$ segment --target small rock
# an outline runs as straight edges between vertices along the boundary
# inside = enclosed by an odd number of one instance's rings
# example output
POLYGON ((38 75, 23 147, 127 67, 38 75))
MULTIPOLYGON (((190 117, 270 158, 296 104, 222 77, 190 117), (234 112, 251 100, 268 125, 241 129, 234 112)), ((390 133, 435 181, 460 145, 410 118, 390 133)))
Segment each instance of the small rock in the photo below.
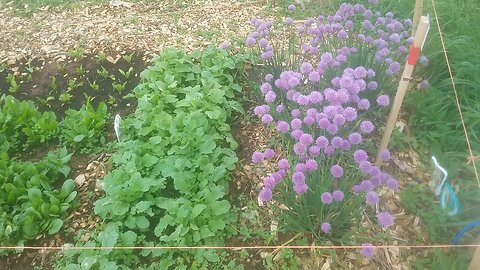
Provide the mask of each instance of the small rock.
POLYGON ((86 179, 85 175, 83 174, 78 175, 74 180, 75 182, 78 186, 82 186, 85 183, 86 179))

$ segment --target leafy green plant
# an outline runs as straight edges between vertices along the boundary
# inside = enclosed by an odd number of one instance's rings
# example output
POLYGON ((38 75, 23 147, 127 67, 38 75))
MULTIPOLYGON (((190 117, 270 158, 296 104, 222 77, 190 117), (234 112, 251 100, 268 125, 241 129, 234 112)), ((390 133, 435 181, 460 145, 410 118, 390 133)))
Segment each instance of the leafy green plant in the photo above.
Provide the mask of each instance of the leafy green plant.
POLYGON ((95 110, 87 99, 87 102, 79 111, 70 109, 65 112, 66 115, 61 124, 61 135, 63 142, 76 149, 92 150, 105 142, 104 131, 107 120, 109 116, 107 112, 107 107, 102 101, 95 110))
POLYGON ((125 90, 125 87, 127 83, 128 82, 120 83, 113 82, 112 84, 112 88, 118 92, 121 93, 125 90))
MULTIPOLYGON (((155 65, 143 72, 142 82, 133 92, 139 103, 135 113, 121 123, 121 141, 118 145, 118 151, 113 157, 114 169, 102 180, 105 196, 95 202, 95 212, 109 222, 96 236, 95 240, 75 245, 80 246, 101 246, 106 247, 130 245, 159 246, 168 245, 222 245, 225 237, 234 233, 227 225, 235 220, 235 215, 230 212, 231 204, 223 198, 229 179, 228 172, 233 169, 237 158, 234 150, 237 146, 231 135, 227 120, 235 110, 241 111, 241 106, 233 99, 241 87, 234 82, 235 71, 241 57, 232 58, 223 51, 211 47, 204 52, 198 51, 188 55, 181 51, 173 49, 165 51, 152 61, 155 65)), ((76 269, 88 260, 95 260, 94 267, 145 267, 165 269, 200 269, 222 261, 222 255, 212 250, 182 251, 146 249, 137 254, 130 250, 80 251, 72 251, 66 254, 71 269, 76 269)))
POLYGON ((68 80, 67 85, 67 92, 70 92, 74 90, 79 87, 83 86, 83 82, 77 82, 77 78, 72 78, 68 80))
POLYGON ((83 67, 83 65, 81 65, 75 69, 75 73, 79 76, 81 77, 85 76, 86 72, 83 67))
POLYGON ((20 101, 12 96, 7 96, 3 95, 0 99, 0 150, 16 150, 21 144, 25 148, 32 146, 36 144, 46 142, 53 138, 58 133, 58 125, 55 114, 52 112, 48 112, 40 113, 36 108, 32 101, 20 101))
POLYGON ((131 63, 133 59, 133 52, 132 54, 128 54, 122 55, 122 59, 129 64, 131 64, 131 63))
POLYGON ((106 54, 103 52, 101 51, 97 53, 96 58, 97 58, 96 62, 99 64, 103 64, 106 60, 106 54))
POLYGON ((96 92, 100 91, 99 90, 99 86, 95 80, 91 82, 91 81, 87 79, 89 85, 91 89, 95 91, 96 92))
POLYGON ((102 66, 101 69, 97 69, 97 74, 98 74, 104 79, 106 79, 110 77, 110 73, 109 72, 106 68, 102 66))
POLYGON ((56 91, 58 88, 56 76, 52 76, 51 79, 50 87, 52 91, 56 91))
POLYGON ((85 49, 81 47, 77 46, 73 48, 68 50, 67 55, 70 57, 74 58, 75 61, 79 61, 83 59, 85 56, 85 49))
POLYGON ((130 78, 131 74, 132 70, 133 72, 133 67, 131 67, 126 71, 125 71, 121 69, 117 70, 124 76, 124 78, 128 80, 130 78))
POLYGON ((8 91, 11 93, 16 93, 19 89, 20 85, 17 83, 16 78, 14 74, 8 74, 6 78, 6 79, 10 85, 8 91))
POLYGON ((43 233, 54 234, 58 232, 63 224, 63 220, 67 215, 77 194, 73 180, 64 180, 71 170, 67 164, 71 156, 64 147, 56 152, 49 152, 45 158, 38 162, 21 162, 9 158, 6 152, 0 152, 0 202, 0 242, 4 245, 15 245, 22 246, 27 240, 31 240, 43 233), (61 188, 55 188, 60 183, 61 188))
POLYGON ((71 103, 72 97, 73 97, 70 93, 66 92, 64 93, 60 94, 59 98, 60 99, 58 100, 62 102, 62 106, 63 105, 71 103))

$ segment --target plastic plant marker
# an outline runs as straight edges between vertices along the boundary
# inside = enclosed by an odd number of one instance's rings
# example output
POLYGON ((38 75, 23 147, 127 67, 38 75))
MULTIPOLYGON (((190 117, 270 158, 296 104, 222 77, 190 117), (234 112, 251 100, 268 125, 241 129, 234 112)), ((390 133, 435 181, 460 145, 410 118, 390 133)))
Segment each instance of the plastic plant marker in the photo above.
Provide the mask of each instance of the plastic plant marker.
POLYGON ((440 166, 437 160, 433 155, 432 159, 434 163, 435 169, 432 176, 432 180, 430 183, 430 187, 432 188, 435 195, 440 196, 441 191, 444 184, 448 176, 447 172, 444 168, 440 166))
POLYGON ((454 191, 450 183, 446 182, 445 183, 442 189, 440 203, 442 209, 446 209, 447 207, 449 208, 448 215, 451 216, 458 214, 460 207, 460 203, 457 197, 456 196, 454 191))
POLYGON ((114 122, 114 129, 118 142, 120 142, 120 126, 121 118, 119 114, 118 113, 115 117, 114 122))
POLYGON ((442 167, 441 167, 436 158, 432 155, 432 159, 434 163, 435 167, 432 177, 432 181, 430 182, 430 186, 433 190, 434 194, 440 197, 440 205, 442 209, 446 209, 448 206, 448 215, 451 216, 458 214, 460 207, 460 203, 452 187, 448 181, 447 182, 448 172, 442 167))

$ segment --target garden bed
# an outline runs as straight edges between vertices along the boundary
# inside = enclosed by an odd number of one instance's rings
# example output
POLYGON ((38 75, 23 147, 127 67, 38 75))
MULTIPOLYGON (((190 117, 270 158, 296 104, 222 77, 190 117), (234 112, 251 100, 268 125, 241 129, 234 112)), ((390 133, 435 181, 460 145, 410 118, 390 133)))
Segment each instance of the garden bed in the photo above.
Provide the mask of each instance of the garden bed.
MULTIPOLYGON (((381 170, 372 163, 388 110, 408 42, 408 21, 397 22, 389 12, 384 17, 344 4, 335 15, 346 19, 343 26, 333 16, 295 21, 286 18, 277 23, 252 19, 255 28, 244 41, 220 44, 220 49, 211 47, 190 53, 191 45, 185 50, 165 50, 151 60, 151 52, 108 50, 104 52, 75 46, 52 57, 21 58, 18 62, 0 66, 0 88, 5 96, 1 99, 5 134, 0 134, 1 175, 15 186, 4 185, 0 191, 7 201, 0 207, 15 214, 15 219, 2 215, 0 239, 10 245, 42 246, 47 248, 8 254, 0 269, 115 269, 119 267, 141 269, 328 269, 381 269, 430 264, 431 249, 405 248, 372 249, 369 244, 395 246, 431 243, 439 228, 429 228, 432 220, 426 219, 427 229, 418 217, 408 212, 432 198, 426 193, 429 174, 403 133, 393 133, 394 150, 386 156, 381 170), (382 36, 386 24, 367 25, 354 16, 382 18, 402 25, 402 31, 393 26, 387 38, 382 36), (234 249, 162 250, 162 246, 213 246, 239 247, 234 249), (330 245, 359 246, 364 248, 326 249, 292 249, 287 246, 330 245), (325 23, 323 40, 310 37, 317 35, 313 23, 325 23), (280 41, 274 48, 282 48, 288 54, 274 54, 269 46, 280 41), (283 246, 275 249, 247 249, 253 246, 283 246), (125 246, 143 246, 142 250, 120 249, 125 246), (374 183, 376 168, 382 179, 374 183), (382 51, 388 45, 392 52, 382 51)), ((191 6, 179 6, 166 4, 171 13, 186 15, 191 6)), ((197 33, 202 46, 211 43, 204 38, 215 36, 213 32, 197 33)), ((208 6, 201 9, 211 12, 217 8, 208 6)), ((147 5, 133 9, 135 15, 147 5)), ((290 5, 287 17, 296 9, 290 5)))

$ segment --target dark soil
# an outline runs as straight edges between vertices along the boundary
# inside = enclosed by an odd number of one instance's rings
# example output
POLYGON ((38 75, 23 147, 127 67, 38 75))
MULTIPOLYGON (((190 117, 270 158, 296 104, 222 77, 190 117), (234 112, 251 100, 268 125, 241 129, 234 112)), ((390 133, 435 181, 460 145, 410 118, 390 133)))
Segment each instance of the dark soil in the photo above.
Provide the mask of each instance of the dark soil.
POLYGON ((92 105, 96 106, 102 101, 110 105, 110 113, 114 114, 119 113, 125 114, 131 112, 136 105, 134 98, 124 98, 140 81, 140 72, 144 70, 147 64, 145 57, 141 52, 129 52, 121 55, 104 53, 109 57, 101 62, 96 54, 87 54, 80 56, 70 56, 65 59, 24 59, 16 65, 0 69, 0 90, 2 94, 12 95, 21 100, 33 100, 40 111, 54 111, 59 117, 63 116, 65 111, 70 108, 77 110, 89 99, 92 105), (15 91, 11 86, 12 75, 19 88, 15 91), (124 89, 120 91, 114 88, 112 84, 124 85, 124 89), (126 72, 131 68, 128 78, 119 71, 126 72), (130 63, 126 60, 131 55, 130 63), (99 87, 95 90, 94 82, 99 87), (62 93, 64 100, 60 100, 62 93), (104 77, 100 74, 104 71, 104 77))

